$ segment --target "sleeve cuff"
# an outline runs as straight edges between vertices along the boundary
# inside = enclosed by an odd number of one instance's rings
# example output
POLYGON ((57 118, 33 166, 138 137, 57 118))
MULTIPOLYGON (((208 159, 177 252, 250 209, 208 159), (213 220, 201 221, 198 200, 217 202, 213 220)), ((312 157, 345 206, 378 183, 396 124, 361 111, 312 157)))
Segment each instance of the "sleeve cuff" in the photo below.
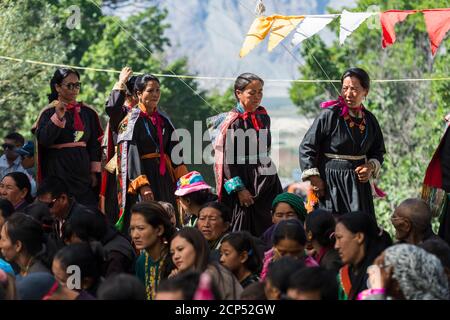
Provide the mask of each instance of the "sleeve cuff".
POLYGON ((308 179, 309 177, 314 176, 320 176, 319 170, 316 168, 312 168, 310 169, 304 170, 301 177, 302 181, 304 181, 308 179))
POLYGON ((146 176, 144 175, 140 175, 135 179, 130 182, 128 189, 128 193, 132 194, 136 194, 141 187, 146 185, 150 185, 150 184, 146 176))
POLYGON ((372 158, 367 162, 372 163, 373 163, 375 167, 375 169, 373 173, 373 176, 376 180, 379 177, 381 166, 380 162, 377 159, 373 158, 372 158))
POLYGON ((126 91, 126 85, 122 82, 116 82, 113 88, 113 90, 126 91))
POLYGON ((233 178, 224 183, 224 187, 228 194, 231 194, 235 192, 238 192, 245 189, 245 186, 242 180, 239 176, 237 176, 233 178))
POLYGON ((58 117, 56 113, 54 113, 52 117, 50 119, 55 125, 61 128, 64 128, 66 123, 66 119, 65 119, 61 121, 58 117))
POLYGON ((91 162, 91 172, 97 173, 101 172, 101 162, 91 162))

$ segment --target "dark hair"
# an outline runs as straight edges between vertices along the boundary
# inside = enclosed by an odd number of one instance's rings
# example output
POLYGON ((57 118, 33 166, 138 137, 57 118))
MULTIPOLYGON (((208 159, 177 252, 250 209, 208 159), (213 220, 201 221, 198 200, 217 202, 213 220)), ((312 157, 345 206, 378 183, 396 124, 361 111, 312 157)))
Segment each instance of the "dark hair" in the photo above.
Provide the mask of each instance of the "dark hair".
POLYGON ((283 257, 271 263, 268 270, 267 277, 270 281, 272 286, 280 290, 281 294, 285 294, 288 288, 289 284, 290 276, 298 270, 305 268, 305 264, 303 261, 296 259, 292 257, 283 257))
POLYGON ((335 221, 333 215, 329 212, 322 209, 315 209, 314 211, 307 215, 305 222, 305 230, 307 234, 310 232, 312 236, 312 239, 316 240, 322 247, 333 247, 335 242, 335 238, 331 236, 335 230, 335 221))
POLYGON ((202 234, 197 228, 190 227, 186 227, 181 229, 174 235, 173 239, 178 236, 184 239, 190 243, 194 248, 196 255, 194 265, 194 270, 200 272, 205 271, 208 265, 209 261, 210 251, 209 246, 207 241, 202 234))
POLYGON ((77 212, 77 214, 70 217, 63 227, 63 239, 66 240, 70 239, 72 235, 75 235, 83 241, 87 242, 92 241, 99 241, 101 242, 107 231, 107 222, 105 217, 99 210, 93 209, 89 209, 89 210, 77 212))
POLYGON ((333 272, 322 267, 307 267, 301 269, 294 273, 290 276, 288 289, 293 289, 304 292, 319 291, 320 293, 321 300, 338 300, 338 285, 337 281, 336 276, 333 272))
POLYGON ((211 208, 215 209, 220 212, 222 220, 226 223, 226 222, 231 223, 232 221, 232 214, 230 209, 224 204, 220 202, 216 201, 206 203, 200 208, 199 212, 199 216, 200 218, 200 213, 203 209, 207 208, 211 208))
POLYGON ((146 291, 145 287, 141 281, 133 275, 122 273, 116 274, 110 277, 100 285, 97 291, 97 298, 100 300, 146 300, 146 291))
POLYGON ((257 81, 261 82, 261 85, 264 85, 264 81, 258 76, 252 73, 243 73, 236 78, 234 86, 234 93, 237 100, 237 96, 236 91, 238 90, 242 91, 253 81, 257 81))
POLYGON ((138 92, 142 93, 145 89, 149 81, 156 81, 159 85, 160 83, 159 79, 155 76, 150 74, 146 74, 142 76, 137 78, 136 78, 134 86, 134 93, 137 94, 138 92))
POLYGON ((33 198, 31 195, 31 185, 30 180, 26 174, 22 172, 19 172, 15 171, 17 172, 12 172, 5 175, 4 177, 10 177, 14 180, 17 187, 22 191, 23 189, 27 189, 27 192, 25 196, 25 200, 28 204, 29 203, 33 202, 33 198))
POLYGON ((348 77, 356 77, 360 81, 361 85, 364 89, 369 90, 370 88, 370 78, 367 72, 364 70, 360 68, 348 68, 343 74, 341 78, 341 84, 343 84, 344 79, 348 77))
POLYGON ((57 252, 54 258, 59 260, 62 269, 66 270, 68 266, 75 265, 80 268, 82 279, 87 278, 99 279, 101 275, 102 267, 105 261, 105 254, 101 245, 99 242, 91 242, 89 243, 83 242, 68 245, 57 252))
MULTIPOLYGON (((384 231, 379 229, 374 217, 362 212, 353 212, 344 214, 338 218, 336 224, 342 223, 347 229, 354 234, 359 233, 364 234, 364 242, 365 256, 359 266, 360 270, 366 270, 369 265, 371 265, 375 258, 389 245, 384 231)), ((366 285, 363 283, 367 273, 361 271, 352 282, 353 283, 349 298, 353 299, 361 288, 366 285)))
POLYGON ((176 230, 170 221, 165 210, 158 202, 154 201, 143 201, 132 206, 131 210, 132 214, 138 214, 142 215, 147 223, 151 225, 155 228, 162 225, 164 228, 163 238, 168 242, 170 242, 176 230))
POLYGON ((258 282, 260 281, 249 284, 247 287, 245 287, 241 295, 241 300, 267 300, 267 298, 264 291, 264 286, 265 286, 264 282, 258 282))
POLYGON ((228 243, 240 254, 247 251, 248 259, 244 263, 244 265, 250 272, 255 273, 259 273, 262 263, 262 258, 259 250, 256 245, 252 235, 246 231, 242 231, 238 232, 233 232, 225 236, 223 240, 222 239, 222 244, 226 242, 228 243))
POLYGON ((53 226, 54 219, 50 213, 49 209, 47 204, 39 201, 35 201, 29 205, 25 208, 23 210, 24 213, 32 217, 41 223, 44 233, 51 233, 54 231, 53 226))
POLYGON ((63 194, 70 196, 69 190, 64 180, 56 176, 50 176, 46 178, 41 182, 37 191, 37 196, 46 195, 44 194, 50 193, 52 197, 56 198, 61 196, 63 194))
POLYGON ((418 245, 420 247, 439 258, 444 268, 450 270, 450 247, 448 243, 443 240, 439 238, 434 238, 425 241, 418 245))
POLYGON ((58 68, 55 72, 50 82, 50 86, 51 92, 48 96, 49 104, 53 101, 58 99, 58 93, 56 89, 56 84, 61 85, 61 84, 65 78, 69 76, 71 74, 75 74, 80 80, 80 74, 76 70, 68 68, 58 68))
POLYGON ((304 229, 300 221, 296 219, 289 219, 287 220, 283 220, 278 223, 275 228, 273 234, 273 244, 276 245, 280 241, 284 239, 288 239, 296 241, 304 246, 306 243, 306 237, 304 229))
POLYGON ((0 199, 0 215, 5 219, 6 219, 12 215, 15 209, 14 208, 14 207, 9 200, 5 199, 0 199))
POLYGON ((197 205, 203 205, 208 202, 216 201, 217 200, 217 196, 211 193, 209 189, 204 189, 202 190, 197 191, 184 195, 185 196, 180 196, 180 198, 187 200, 197 205))
POLYGON ((21 145, 22 147, 25 143, 25 139, 20 133, 14 132, 11 133, 7 134, 4 139, 7 139, 15 141, 16 143, 21 145))
MULTIPOLYGON (((200 280, 201 273, 194 271, 190 271, 175 275, 174 277, 162 280, 158 287, 157 292, 175 292, 180 291, 182 292, 183 300, 193 300, 195 294, 200 280)), ((219 291, 214 281, 211 281, 211 290, 215 299, 219 299, 221 296, 219 291)))
POLYGON ((131 76, 126 83, 127 91, 127 95, 131 96, 135 96, 135 84, 138 78, 141 78, 137 76, 131 76))
POLYGON ((43 253, 45 240, 43 231, 40 223, 33 218, 23 213, 16 212, 7 219, 5 226, 7 233, 12 243, 21 242, 25 252, 29 255, 33 257, 37 256, 39 254, 43 253))

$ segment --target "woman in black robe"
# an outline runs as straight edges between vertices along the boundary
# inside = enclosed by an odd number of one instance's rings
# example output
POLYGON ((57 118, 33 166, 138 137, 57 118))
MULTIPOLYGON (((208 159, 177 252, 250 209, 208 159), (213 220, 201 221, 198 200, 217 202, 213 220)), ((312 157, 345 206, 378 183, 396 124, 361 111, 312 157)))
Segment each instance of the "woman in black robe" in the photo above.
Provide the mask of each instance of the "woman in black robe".
POLYGON ((383 196, 382 192, 374 186, 371 178, 377 178, 384 158, 385 149, 383 136, 377 120, 373 114, 362 105, 370 89, 370 80, 368 74, 360 68, 349 68, 343 75, 341 79, 342 88, 341 95, 338 100, 321 104, 324 109, 315 120, 302 141, 299 150, 303 181, 308 180, 319 197, 321 207, 335 214, 360 211, 375 216, 373 200, 373 193, 383 196))
POLYGON ((275 168, 268 154, 271 146, 270 118, 265 109, 260 105, 263 94, 263 80, 254 74, 244 73, 238 77, 235 83, 235 95, 238 101, 237 106, 229 112, 221 128, 221 133, 215 145, 215 165, 217 190, 220 200, 230 207, 233 213, 232 224, 232 231, 245 230, 258 237, 272 224, 270 211, 273 199, 283 190, 275 168), (224 187, 227 192, 221 192, 224 187))
POLYGON ((160 80, 151 74, 136 78, 135 91, 139 100, 138 105, 125 113, 122 105, 116 104, 108 107, 108 113, 111 117, 116 111, 124 116, 118 127, 117 148, 117 155, 119 216, 116 226, 121 230, 127 230, 129 223, 131 206, 139 200, 152 200, 168 202, 177 207, 175 195, 176 181, 182 176, 187 173, 187 169, 183 162, 182 152, 176 154, 179 158, 173 158, 172 150, 178 143, 178 138, 174 133, 175 129, 169 118, 158 109, 158 105, 160 97, 160 80))
POLYGON ((57 176, 63 179, 69 188, 71 193, 80 204, 97 207, 98 203, 98 192, 95 191, 98 186, 98 180, 101 169, 101 152, 99 139, 103 133, 96 110, 84 103, 76 101, 80 88, 80 75, 76 70, 62 68, 56 70, 50 84, 51 90, 49 97, 50 105, 43 109, 33 129, 38 142, 38 183, 49 176, 57 176))

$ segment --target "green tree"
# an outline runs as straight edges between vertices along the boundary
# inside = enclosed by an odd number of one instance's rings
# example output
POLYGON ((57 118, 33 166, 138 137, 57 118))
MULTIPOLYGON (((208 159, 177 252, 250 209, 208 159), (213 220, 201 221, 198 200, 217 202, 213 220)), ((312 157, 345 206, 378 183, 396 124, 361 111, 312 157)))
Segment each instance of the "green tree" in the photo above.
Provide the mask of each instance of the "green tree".
MULTIPOLYGON (((46 1, 4 0, 0 12, 0 55, 40 61, 49 61, 60 63, 65 60, 65 53, 60 43, 61 30, 54 22, 51 7, 46 1)), ((2 93, 0 97, 0 135, 4 136, 8 131, 19 131, 30 139, 31 135, 29 130, 39 112, 47 102, 46 97, 49 78, 49 73, 47 67, 14 61, 0 59, 0 85, 2 93)))
MULTIPOLYGON (((389 218, 396 206, 406 198, 419 196, 426 167, 438 143, 443 131, 443 116, 449 109, 450 82, 441 82, 417 82, 373 83, 366 105, 375 115, 380 123, 386 143, 387 153, 383 167, 380 185, 388 194, 386 199, 376 200, 376 210, 379 222, 386 228, 393 231, 389 218)), ((327 72, 330 79, 338 79, 344 70, 351 66, 358 66, 367 70, 373 79, 420 78, 437 78, 449 75, 450 58, 442 48, 433 59, 431 53, 428 36, 422 14, 418 13, 410 16, 403 22, 396 25, 397 41, 393 46, 385 49, 381 49, 380 28, 371 29, 365 24, 356 30, 341 47, 337 40, 327 47, 317 36, 303 44, 300 52, 305 59, 305 65, 299 68, 303 79, 319 78, 327 79, 319 65, 327 72)), ((336 98, 340 89, 340 84, 331 84, 314 85, 296 83, 290 89, 291 100, 299 107, 299 112, 306 115, 317 115, 320 111, 319 102, 332 98, 336 98)), ((443 8, 448 6, 447 1, 431 0, 418 2, 413 0, 391 1, 359 0, 356 8, 348 9, 355 12, 364 11, 371 5, 378 5, 382 11, 395 8, 402 10, 412 9, 443 8)), ((339 28, 339 21, 334 21, 330 26, 338 38, 339 28)), ((450 38, 442 42, 440 47, 450 48, 450 38)))

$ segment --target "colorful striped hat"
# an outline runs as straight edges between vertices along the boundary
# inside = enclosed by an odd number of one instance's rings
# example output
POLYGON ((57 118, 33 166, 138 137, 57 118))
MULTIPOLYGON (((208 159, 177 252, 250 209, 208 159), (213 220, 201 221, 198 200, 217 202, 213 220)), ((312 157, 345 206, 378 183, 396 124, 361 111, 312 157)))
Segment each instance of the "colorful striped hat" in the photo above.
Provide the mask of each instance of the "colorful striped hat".
POLYGON ((192 171, 185 175, 180 178, 177 183, 177 188, 175 192, 175 196, 182 196, 198 191, 206 189, 212 189, 204 180, 201 174, 196 171, 192 171))

